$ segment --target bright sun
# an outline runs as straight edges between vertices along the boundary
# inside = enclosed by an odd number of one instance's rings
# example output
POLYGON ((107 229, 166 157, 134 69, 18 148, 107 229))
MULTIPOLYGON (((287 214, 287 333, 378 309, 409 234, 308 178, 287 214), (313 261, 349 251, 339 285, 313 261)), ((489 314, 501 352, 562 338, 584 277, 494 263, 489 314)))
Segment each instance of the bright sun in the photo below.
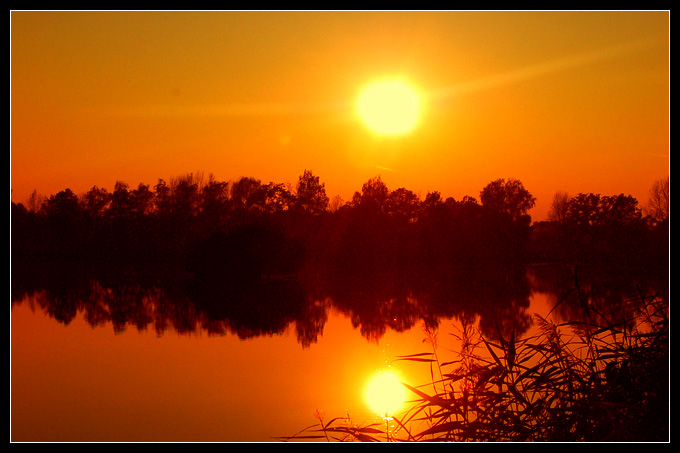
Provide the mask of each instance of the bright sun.
POLYGON ((380 372, 371 378, 366 387, 364 396, 368 405, 377 415, 384 416, 388 416, 402 408, 406 398, 406 392, 404 387, 396 376, 389 372, 380 372))
POLYGON ((357 102, 357 112, 362 121, 374 132, 381 135, 393 136, 406 134, 414 129, 418 122, 421 108, 419 95, 413 87, 406 82, 398 80, 384 80, 369 84, 360 93, 357 102))

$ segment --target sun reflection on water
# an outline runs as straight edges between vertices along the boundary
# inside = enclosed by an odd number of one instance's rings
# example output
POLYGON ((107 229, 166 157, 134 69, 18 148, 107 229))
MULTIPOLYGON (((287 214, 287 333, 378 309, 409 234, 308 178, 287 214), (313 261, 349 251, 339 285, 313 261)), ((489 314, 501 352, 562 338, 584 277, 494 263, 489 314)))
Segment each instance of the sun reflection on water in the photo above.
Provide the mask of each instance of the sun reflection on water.
POLYGON ((406 390, 399 378, 394 372, 388 370, 379 372, 370 378, 365 388, 364 395, 366 403, 374 413, 385 418, 389 418, 397 412, 403 407, 406 400, 406 390))

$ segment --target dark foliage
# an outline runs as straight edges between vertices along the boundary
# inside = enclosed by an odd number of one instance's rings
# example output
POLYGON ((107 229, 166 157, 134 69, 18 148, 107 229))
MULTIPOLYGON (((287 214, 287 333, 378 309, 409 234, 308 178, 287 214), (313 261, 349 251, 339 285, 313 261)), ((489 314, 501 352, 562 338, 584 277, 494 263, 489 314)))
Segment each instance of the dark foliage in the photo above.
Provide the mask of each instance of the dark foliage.
MULTIPOLYGON (((80 197, 66 189, 39 202, 33 196, 30 210, 18 202, 11 205, 12 302, 40 292, 48 309, 66 323, 80 310, 87 310, 91 319, 115 318, 119 328, 127 324, 161 327, 171 325, 183 331, 202 325, 219 333, 227 329, 250 335, 280 333, 288 324, 295 324, 302 344, 312 343, 321 332, 329 302, 349 316, 367 338, 379 339, 387 329, 406 330, 421 320, 434 327, 443 318, 480 315, 482 328, 488 333, 496 330, 525 332, 531 320, 526 313, 530 292, 526 269, 533 262, 549 262, 602 268, 603 263, 616 263, 618 281, 605 282, 611 300, 620 299, 643 269, 658 277, 654 284, 666 287, 668 220, 651 223, 642 216, 633 197, 580 194, 568 201, 564 219, 531 225, 527 212, 535 200, 518 180, 495 180, 481 191, 482 205, 471 197, 443 200, 439 192, 428 193, 423 201, 407 188, 389 189, 379 177, 367 181, 348 203, 331 212, 324 185, 307 169, 293 190, 285 184, 267 183, 248 177, 229 183, 191 174, 152 186, 141 184, 133 189, 119 180, 111 193, 96 186, 80 197), (91 290, 94 284, 112 293, 123 291, 128 308, 122 310, 91 290), (612 294, 613 289, 626 286, 626 290, 612 294), (148 310, 158 314, 152 322, 148 310), (188 324, 179 314, 190 315, 188 324), (151 309, 149 302, 163 306, 151 309)), ((543 274, 537 281, 551 280, 543 274)))
MULTIPOLYGON (((418 398, 415 414, 398 421, 403 439, 377 428, 322 424, 316 438, 422 440, 654 441, 667 439, 668 355, 667 311, 669 218, 643 217, 632 196, 585 194, 565 198, 558 217, 532 225, 527 212, 536 200, 517 180, 496 180, 481 190, 481 205, 472 197, 442 199, 438 192, 429 193, 422 201, 408 189, 389 190, 379 177, 367 181, 348 203, 331 211, 323 183, 307 170, 294 188, 251 178, 222 182, 191 175, 133 189, 118 181, 112 193, 95 186, 81 197, 66 189, 39 202, 35 195, 28 210, 22 203, 11 203, 11 304, 28 300, 65 325, 81 313, 92 326, 111 324, 115 330, 153 328, 159 335, 171 328, 182 334, 204 330, 212 334, 236 333, 240 338, 280 334, 293 325, 303 348, 313 344, 321 334, 331 306, 348 316, 366 338, 377 341, 389 328, 400 332, 422 322, 428 330, 446 319, 457 318, 465 325, 476 319, 479 332, 464 331, 465 349, 457 360, 438 364, 441 379, 434 383, 435 395, 411 388, 418 398), (527 314, 532 289, 550 294, 555 306, 553 316, 567 321, 560 324, 527 314), (564 327, 573 327, 579 340, 567 345, 561 337, 564 327), (428 428, 418 433, 405 426, 412 420, 427 421, 428 428), (543 327, 540 337, 521 338, 533 323, 543 327), (491 355, 474 355, 473 340, 491 355)), ((423 353, 403 358, 427 362, 423 353)))

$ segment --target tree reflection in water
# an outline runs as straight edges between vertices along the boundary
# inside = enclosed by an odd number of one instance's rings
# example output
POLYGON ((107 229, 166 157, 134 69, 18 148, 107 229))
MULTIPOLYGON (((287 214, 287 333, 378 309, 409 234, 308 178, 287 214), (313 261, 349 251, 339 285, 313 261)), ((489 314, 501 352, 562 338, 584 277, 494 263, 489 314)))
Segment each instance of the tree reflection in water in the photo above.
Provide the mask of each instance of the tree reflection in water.
POLYGON ((80 311, 93 326, 111 322, 116 332, 131 326, 163 333, 171 327, 182 334, 203 329, 212 334, 236 333, 240 338, 279 334, 294 324, 301 345, 309 346, 321 336, 331 306, 348 317, 368 340, 379 340, 388 329, 403 331, 422 321, 434 328, 442 318, 478 319, 483 335, 522 335, 530 326, 529 300, 532 290, 551 293, 559 315, 570 318, 585 299, 613 316, 624 302, 652 288, 667 290, 668 218, 644 218, 633 197, 581 194, 568 200, 565 215, 554 221, 532 223, 528 213, 536 199, 516 180, 495 180, 480 192, 481 205, 469 195, 458 201, 430 191, 423 200, 405 187, 390 191, 380 177, 368 180, 349 202, 330 210, 324 184, 309 170, 300 176, 296 189, 247 177, 229 183, 190 174, 167 183, 161 179, 152 189, 142 183, 135 190, 118 181, 112 194, 96 186, 80 197, 67 188, 31 208, 11 203, 11 287, 13 304, 30 297, 57 321, 69 323, 80 311), (529 262, 580 263, 576 275, 572 266, 526 266, 529 262), (663 278, 650 281, 645 271, 663 278))
POLYGON ((32 268, 30 272, 17 268, 12 271, 12 304, 33 303, 58 322, 68 324, 80 313, 91 326, 103 326, 110 322, 117 333, 131 327, 141 330, 153 329, 159 336, 170 330, 185 334, 203 331, 213 335, 234 334, 243 339, 283 333, 292 325, 301 346, 307 347, 316 342, 323 332, 331 307, 344 314, 368 341, 377 341, 390 329, 401 333, 422 322, 429 327, 437 327, 441 319, 478 319, 480 331, 487 337, 521 335, 529 329, 533 320, 528 310, 532 290, 548 293, 558 315, 564 320, 580 316, 579 294, 610 319, 616 319, 616 314, 635 301, 640 291, 647 293, 654 287, 654 282, 639 275, 628 275, 621 269, 598 272, 594 269, 580 268, 576 274, 568 266, 516 266, 505 269, 477 270, 452 270, 425 279, 421 273, 363 273, 360 277, 354 272, 342 273, 337 270, 324 276, 303 274, 263 275, 257 269, 232 275, 227 269, 211 267, 211 272, 189 274, 183 270, 154 268, 86 268, 78 264, 44 264, 39 268, 32 268))

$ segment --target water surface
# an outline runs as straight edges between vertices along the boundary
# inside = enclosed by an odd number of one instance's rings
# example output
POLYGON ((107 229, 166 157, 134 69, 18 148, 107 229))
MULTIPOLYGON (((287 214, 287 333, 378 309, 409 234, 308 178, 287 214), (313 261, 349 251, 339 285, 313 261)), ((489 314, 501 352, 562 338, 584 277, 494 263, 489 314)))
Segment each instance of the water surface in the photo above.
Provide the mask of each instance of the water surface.
MULTIPOLYGON (((316 422, 315 413, 327 419, 348 415, 359 424, 379 420, 363 399, 363 390, 373 373, 390 368, 412 386, 430 381, 429 365, 395 360, 401 355, 433 351, 425 327, 435 333, 441 359, 459 348, 454 336, 461 319, 472 319, 487 336, 515 330, 524 335, 531 333, 533 314, 546 316, 574 281, 568 268, 555 273, 539 267, 525 272, 525 278, 500 284, 498 278, 475 282, 470 289, 462 286, 446 300, 437 295, 438 287, 417 291, 378 285, 343 289, 332 294, 335 298, 314 299, 308 290, 283 290, 288 283, 236 297, 240 305, 195 303, 182 293, 142 284, 135 277, 117 285, 85 279, 55 279, 40 290, 30 291, 13 302, 11 312, 11 441, 144 441, 175 442, 272 441, 277 436, 289 436, 316 422), (259 325, 253 320, 269 306, 259 325), (265 293, 267 300, 255 301, 265 293)), ((610 280, 607 292, 596 292, 597 281, 583 278, 583 290, 588 298, 606 300, 613 308, 632 288, 614 289, 610 280)), ((551 315, 558 319, 570 316, 573 307, 567 299, 551 315)), ((626 284, 635 287, 638 283, 628 279, 626 284)))

